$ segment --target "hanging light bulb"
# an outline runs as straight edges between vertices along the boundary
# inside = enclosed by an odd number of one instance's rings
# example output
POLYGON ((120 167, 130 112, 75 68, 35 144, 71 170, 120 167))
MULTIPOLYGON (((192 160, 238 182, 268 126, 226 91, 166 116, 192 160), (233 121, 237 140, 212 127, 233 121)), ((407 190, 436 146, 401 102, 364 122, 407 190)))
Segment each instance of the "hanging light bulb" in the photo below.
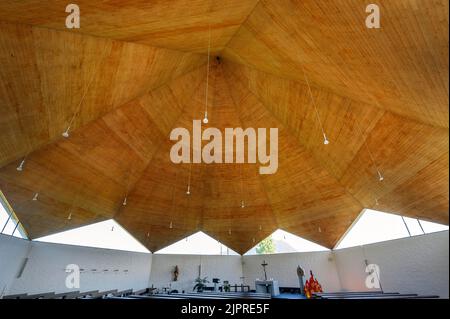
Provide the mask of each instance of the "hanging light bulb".
POLYGON ((25 158, 24 158, 16 169, 18 170, 16 171, 23 171, 23 170, 25 163, 25 158))
POLYGON ((260 232, 262 230, 262 226, 260 224, 259 229, 260 232))
POLYGON ((229 235, 233 234, 232 233, 231 229, 229 229, 228 232, 229 235))
POLYGON ((187 195, 190 195, 191 194, 190 190, 190 186, 189 184, 186 192, 187 195))
POLYGON ((378 206, 379 204, 379 202, 377 198, 375 200, 375 205, 378 206))
POLYGON ((173 223, 171 220, 169 227, 171 229, 173 229, 173 223))
POLYGON ((245 208, 245 204, 243 199, 241 202, 241 208, 245 208))
POLYGON ((147 238, 151 237, 150 236, 150 233, 148 231, 147 233, 147 238))
POLYGON ((380 182, 385 180, 384 179, 384 178, 380 171, 379 170, 377 171, 379 179, 380 182))
POLYGON ((208 124, 209 120, 208 119, 208 103, 209 93, 208 95, 209 89, 209 83, 210 65, 210 61, 211 41, 211 29, 209 26, 208 50, 207 61, 207 66, 206 85, 205 104, 205 110, 203 122, 204 124, 208 124))
POLYGON ((330 143, 330 142, 327 137, 325 133, 323 133, 324 141, 323 140, 324 145, 329 145, 330 143))
POLYGON ((32 200, 35 201, 39 200, 38 199, 39 193, 35 193, 35 194, 32 200))
POLYGON ((69 138, 70 136, 70 125, 62 134, 63 137, 65 138, 69 138))
POLYGON ((255 239, 254 237, 252 240, 254 244, 256 240, 255 239))
POLYGON ((322 233, 322 231, 321 227, 318 227, 318 232, 321 233, 322 233))
POLYGON ((71 220, 72 218, 72 213, 70 212, 67 218, 67 220, 71 220))
POLYGON ((122 204, 123 206, 127 206, 127 197, 125 197, 123 203, 122 204))

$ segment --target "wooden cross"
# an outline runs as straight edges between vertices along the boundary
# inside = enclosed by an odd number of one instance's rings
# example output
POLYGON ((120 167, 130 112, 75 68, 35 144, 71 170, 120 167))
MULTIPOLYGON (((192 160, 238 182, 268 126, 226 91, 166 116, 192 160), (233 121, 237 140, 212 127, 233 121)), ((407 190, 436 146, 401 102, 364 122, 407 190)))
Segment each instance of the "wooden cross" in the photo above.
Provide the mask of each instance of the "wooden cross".
POLYGON ((265 260, 264 260, 262 264, 261 265, 263 268, 264 269, 265 281, 267 281, 267 279, 266 266, 268 265, 265 260))

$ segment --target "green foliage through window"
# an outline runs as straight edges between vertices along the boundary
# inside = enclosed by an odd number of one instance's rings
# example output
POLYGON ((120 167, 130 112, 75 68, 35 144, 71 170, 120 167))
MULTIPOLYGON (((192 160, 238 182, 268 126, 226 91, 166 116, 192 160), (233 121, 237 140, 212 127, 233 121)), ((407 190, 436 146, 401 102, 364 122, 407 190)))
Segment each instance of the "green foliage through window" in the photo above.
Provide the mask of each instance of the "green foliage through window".
POLYGON ((260 242, 256 248, 257 255, 258 254, 270 254, 275 253, 275 246, 273 241, 272 236, 270 236, 260 242))

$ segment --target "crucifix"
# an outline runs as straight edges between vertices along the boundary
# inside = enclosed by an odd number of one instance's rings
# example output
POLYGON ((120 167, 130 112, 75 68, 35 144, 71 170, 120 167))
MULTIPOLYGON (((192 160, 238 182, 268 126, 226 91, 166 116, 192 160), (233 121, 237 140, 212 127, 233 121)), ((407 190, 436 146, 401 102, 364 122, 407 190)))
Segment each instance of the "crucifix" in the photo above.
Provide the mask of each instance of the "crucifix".
POLYGON ((263 268, 264 269, 265 281, 267 281, 267 279, 266 266, 268 265, 265 260, 264 260, 262 264, 261 265, 263 268))

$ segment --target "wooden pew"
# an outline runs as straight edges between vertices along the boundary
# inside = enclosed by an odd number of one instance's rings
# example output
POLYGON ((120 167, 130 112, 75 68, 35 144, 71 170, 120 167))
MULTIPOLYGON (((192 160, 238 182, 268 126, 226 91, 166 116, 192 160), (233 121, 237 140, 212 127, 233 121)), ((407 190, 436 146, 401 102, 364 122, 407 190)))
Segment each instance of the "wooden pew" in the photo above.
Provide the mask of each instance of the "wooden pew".
POLYGON ((130 295, 134 292, 133 291, 132 289, 129 289, 125 290, 119 291, 115 293, 113 293, 114 298, 115 297, 124 297, 128 295, 130 295))
POLYGON ((26 294, 19 294, 7 295, 3 296, 2 300, 3 299, 21 299, 25 298, 28 294, 24 293, 26 294))
POLYGON ((179 297, 172 295, 167 294, 165 295, 161 295, 153 294, 155 295, 150 295, 146 296, 142 295, 130 295, 124 298, 129 299, 186 299, 188 298, 179 297))
POLYGON ((55 295, 55 293, 54 292, 50 292, 48 293, 44 293, 28 295, 22 298, 23 299, 53 299, 55 295))
POLYGON ((190 299, 269 299, 272 297, 268 294, 252 293, 211 293, 208 292, 204 293, 185 293, 163 294, 156 294, 150 296, 155 296, 162 299, 166 298, 169 299, 173 298, 190 299))
POLYGON ((92 290, 94 291, 89 291, 80 293, 76 298, 78 299, 83 298, 88 298, 94 294, 98 293, 100 291, 96 290, 92 290))
POLYGON ((185 293, 180 295, 193 296, 195 296, 200 295, 208 297, 208 296, 215 297, 215 296, 219 297, 223 297, 241 299, 269 299, 271 298, 270 294, 262 293, 251 293, 245 292, 243 293, 239 292, 215 293, 206 292, 202 293, 185 293))
POLYGON ((113 289, 115 290, 111 290, 98 292, 93 293, 86 297, 86 299, 100 299, 110 294, 112 294, 117 293, 117 289, 113 289))
POLYGON ((319 299, 362 299, 373 298, 377 297, 384 298, 398 296, 401 294, 397 293, 384 293, 382 294, 359 294, 343 295, 327 296, 323 296, 319 299))
POLYGON ((359 297, 353 297, 335 298, 337 297, 331 298, 327 298, 331 300, 335 299, 356 300, 354 299, 365 300, 371 300, 378 299, 376 300, 387 299, 422 299, 420 298, 427 299, 436 298, 436 296, 420 296, 416 294, 391 294, 393 295, 386 294, 382 294, 380 295, 367 296, 359 297))
POLYGON ((60 293, 54 295, 53 298, 54 299, 74 299, 80 295, 80 291, 72 291, 68 292, 60 293))
POLYGON ((439 299, 440 297, 441 296, 433 295, 417 295, 419 296, 408 297, 404 297, 404 299, 439 299))
POLYGON ((326 296, 331 296, 350 295, 359 295, 370 294, 368 295, 377 294, 383 294, 383 292, 381 291, 351 291, 347 292, 332 292, 314 293, 311 295, 319 297, 326 296))

